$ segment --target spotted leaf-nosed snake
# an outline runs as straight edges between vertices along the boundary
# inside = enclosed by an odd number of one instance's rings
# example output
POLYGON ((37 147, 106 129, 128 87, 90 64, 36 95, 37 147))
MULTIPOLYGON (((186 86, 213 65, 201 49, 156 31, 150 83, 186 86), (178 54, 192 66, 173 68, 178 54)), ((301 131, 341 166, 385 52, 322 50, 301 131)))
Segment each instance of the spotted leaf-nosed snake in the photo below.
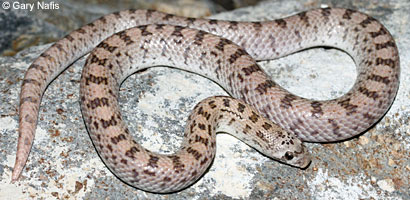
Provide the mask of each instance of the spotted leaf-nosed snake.
POLYGON ((28 69, 23 81, 20 96, 19 136, 16 161, 12 176, 13 182, 18 179, 27 160, 34 138, 41 98, 48 84, 73 62, 91 50, 82 74, 80 97, 81 107, 88 131, 97 150, 104 162, 120 179, 142 190, 163 193, 177 191, 187 187, 199 178, 209 166, 215 155, 215 133, 220 132, 230 133, 269 157, 294 166, 304 168, 310 161, 310 156, 301 141, 328 142, 348 139, 364 131, 380 119, 392 104, 398 88, 400 71, 398 50, 392 37, 383 25, 368 15, 348 9, 324 8, 300 13, 286 18, 261 22, 241 22, 186 18, 149 10, 128 10, 107 15, 74 31, 54 44, 37 58, 28 69), (199 74, 213 80, 228 92, 232 97, 210 97, 200 102, 193 110, 188 120, 180 150, 170 155, 157 154, 145 149, 133 139, 122 119, 117 101, 120 84, 132 73, 142 69, 159 65, 171 66, 199 74), (348 93, 336 99, 321 101, 312 100, 293 95, 272 81, 255 61, 278 58, 313 46, 330 46, 344 50, 353 58, 357 66, 357 80, 348 93))

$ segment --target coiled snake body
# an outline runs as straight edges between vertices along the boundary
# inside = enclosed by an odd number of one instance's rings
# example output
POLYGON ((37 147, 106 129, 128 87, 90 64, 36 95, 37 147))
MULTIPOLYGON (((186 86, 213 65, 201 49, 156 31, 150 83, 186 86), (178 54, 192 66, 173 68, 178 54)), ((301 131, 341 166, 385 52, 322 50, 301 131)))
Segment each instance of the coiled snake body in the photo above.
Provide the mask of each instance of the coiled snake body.
POLYGON ((300 13, 291 17, 263 22, 241 22, 186 18, 149 10, 129 10, 107 15, 71 33, 48 49, 29 67, 23 82, 20 97, 19 137, 17 154, 12 180, 17 180, 26 162, 33 141, 41 97, 47 85, 74 61, 97 46, 91 53, 84 68, 81 81, 81 107, 89 133, 97 150, 106 164, 119 178, 140 189, 155 192, 169 192, 181 190, 196 181, 209 166, 215 154, 215 133, 221 131, 230 133, 272 158, 299 167, 306 167, 311 160, 301 141, 324 142, 343 140, 354 136, 366 130, 384 115, 393 101, 398 88, 400 71, 397 47, 392 37, 383 25, 368 15, 348 9, 324 8, 300 13), (119 86, 125 78, 135 71, 157 65, 173 66, 205 76, 216 82, 234 97, 212 97, 199 102, 190 116, 185 132, 185 138, 179 151, 171 155, 161 155, 148 151, 132 139, 126 126, 121 119, 117 100, 119 86), (292 94, 279 86, 268 77, 255 61, 277 58, 312 46, 330 46, 342 49, 352 56, 357 66, 357 81, 348 93, 337 99, 322 101, 309 100, 292 94), (262 112, 264 117, 260 116, 257 111, 262 112), (278 125, 272 124, 266 117, 278 125), (248 106, 245 102, 255 107, 248 106))

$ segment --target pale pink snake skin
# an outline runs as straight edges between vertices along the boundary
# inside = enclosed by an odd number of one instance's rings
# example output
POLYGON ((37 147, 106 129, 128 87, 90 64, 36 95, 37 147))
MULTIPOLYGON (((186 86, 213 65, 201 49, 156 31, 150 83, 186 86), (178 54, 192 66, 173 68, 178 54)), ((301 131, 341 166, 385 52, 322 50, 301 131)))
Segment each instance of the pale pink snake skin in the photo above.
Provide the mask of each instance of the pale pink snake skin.
POLYGON ((107 15, 71 33, 56 43, 37 58, 29 68, 23 81, 20 98, 19 136, 16 161, 11 181, 17 181, 27 160, 34 138, 41 98, 48 84, 73 62, 94 48, 83 71, 81 83, 81 106, 89 133, 98 152, 108 167, 122 180, 140 189, 152 192, 164 193, 182 190, 195 182, 209 166, 215 154, 215 132, 229 132, 269 157, 297 167, 306 167, 310 161, 309 153, 300 141, 319 142, 328 142, 344 140, 360 134, 377 122, 390 107, 398 89, 400 72, 398 51, 394 40, 386 28, 375 19, 365 14, 347 9, 323 8, 300 13, 283 19, 261 22, 240 22, 185 18, 149 10, 129 10, 107 15), (216 82, 234 97, 211 97, 200 102, 190 116, 185 132, 185 138, 180 150, 173 155, 162 155, 150 152, 134 141, 121 117, 117 100, 119 87, 123 80, 135 71, 158 65, 165 65, 179 68, 202 75, 216 82), (348 93, 337 99, 322 101, 309 100, 290 93, 272 81, 254 61, 278 58, 313 46, 330 46, 344 50, 353 58, 357 66, 357 80, 348 93), (257 110, 276 124, 257 114, 257 110), (255 107, 248 106, 243 101, 255 107))

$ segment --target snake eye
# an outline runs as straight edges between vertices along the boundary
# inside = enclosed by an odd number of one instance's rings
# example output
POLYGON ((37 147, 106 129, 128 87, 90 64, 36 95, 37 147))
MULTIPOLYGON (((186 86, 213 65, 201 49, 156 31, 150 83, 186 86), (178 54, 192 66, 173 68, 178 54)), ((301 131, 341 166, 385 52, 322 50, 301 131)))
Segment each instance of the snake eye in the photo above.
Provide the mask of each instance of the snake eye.
POLYGON ((289 152, 286 152, 285 155, 285 159, 288 160, 292 160, 294 157, 293 153, 289 152))

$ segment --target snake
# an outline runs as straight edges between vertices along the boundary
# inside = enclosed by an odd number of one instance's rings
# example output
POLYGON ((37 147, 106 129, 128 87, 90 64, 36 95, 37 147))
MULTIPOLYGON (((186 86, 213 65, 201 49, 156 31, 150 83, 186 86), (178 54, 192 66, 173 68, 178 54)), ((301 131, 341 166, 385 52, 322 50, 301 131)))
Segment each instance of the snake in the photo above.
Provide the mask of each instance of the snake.
POLYGON ((231 134, 270 158, 295 167, 306 168, 312 159, 303 142, 334 142, 346 140, 364 132, 380 120, 390 107, 397 93, 400 77, 399 54, 395 41, 387 29, 375 18, 355 10, 339 8, 319 8, 301 12, 285 18, 258 22, 244 22, 182 17, 156 11, 131 9, 106 15, 74 31, 55 43, 39 56, 29 67, 22 82, 19 109, 19 133, 16 160, 12 175, 12 182, 18 180, 26 162, 33 142, 41 99, 47 85, 72 63, 90 51, 83 70, 80 85, 80 104, 87 130, 99 155, 109 169, 119 178, 130 185, 149 192, 164 193, 179 191, 191 185, 204 174, 215 156, 215 133, 224 132, 231 134), (163 65, 191 72, 208 78, 223 88, 230 96, 209 97, 197 104, 188 118, 183 140, 179 150, 172 154, 160 154, 147 150, 134 140, 122 118, 118 103, 120 85, 129 75, 140 70, 163 65), (333 47, 341 50, 352 56, 357 68, 356 81, 351 89, 341 97, 328 100, 317 100, 304 98, 291 93, 273 81, 255 61, 279 58, 311 47, 333 47))

